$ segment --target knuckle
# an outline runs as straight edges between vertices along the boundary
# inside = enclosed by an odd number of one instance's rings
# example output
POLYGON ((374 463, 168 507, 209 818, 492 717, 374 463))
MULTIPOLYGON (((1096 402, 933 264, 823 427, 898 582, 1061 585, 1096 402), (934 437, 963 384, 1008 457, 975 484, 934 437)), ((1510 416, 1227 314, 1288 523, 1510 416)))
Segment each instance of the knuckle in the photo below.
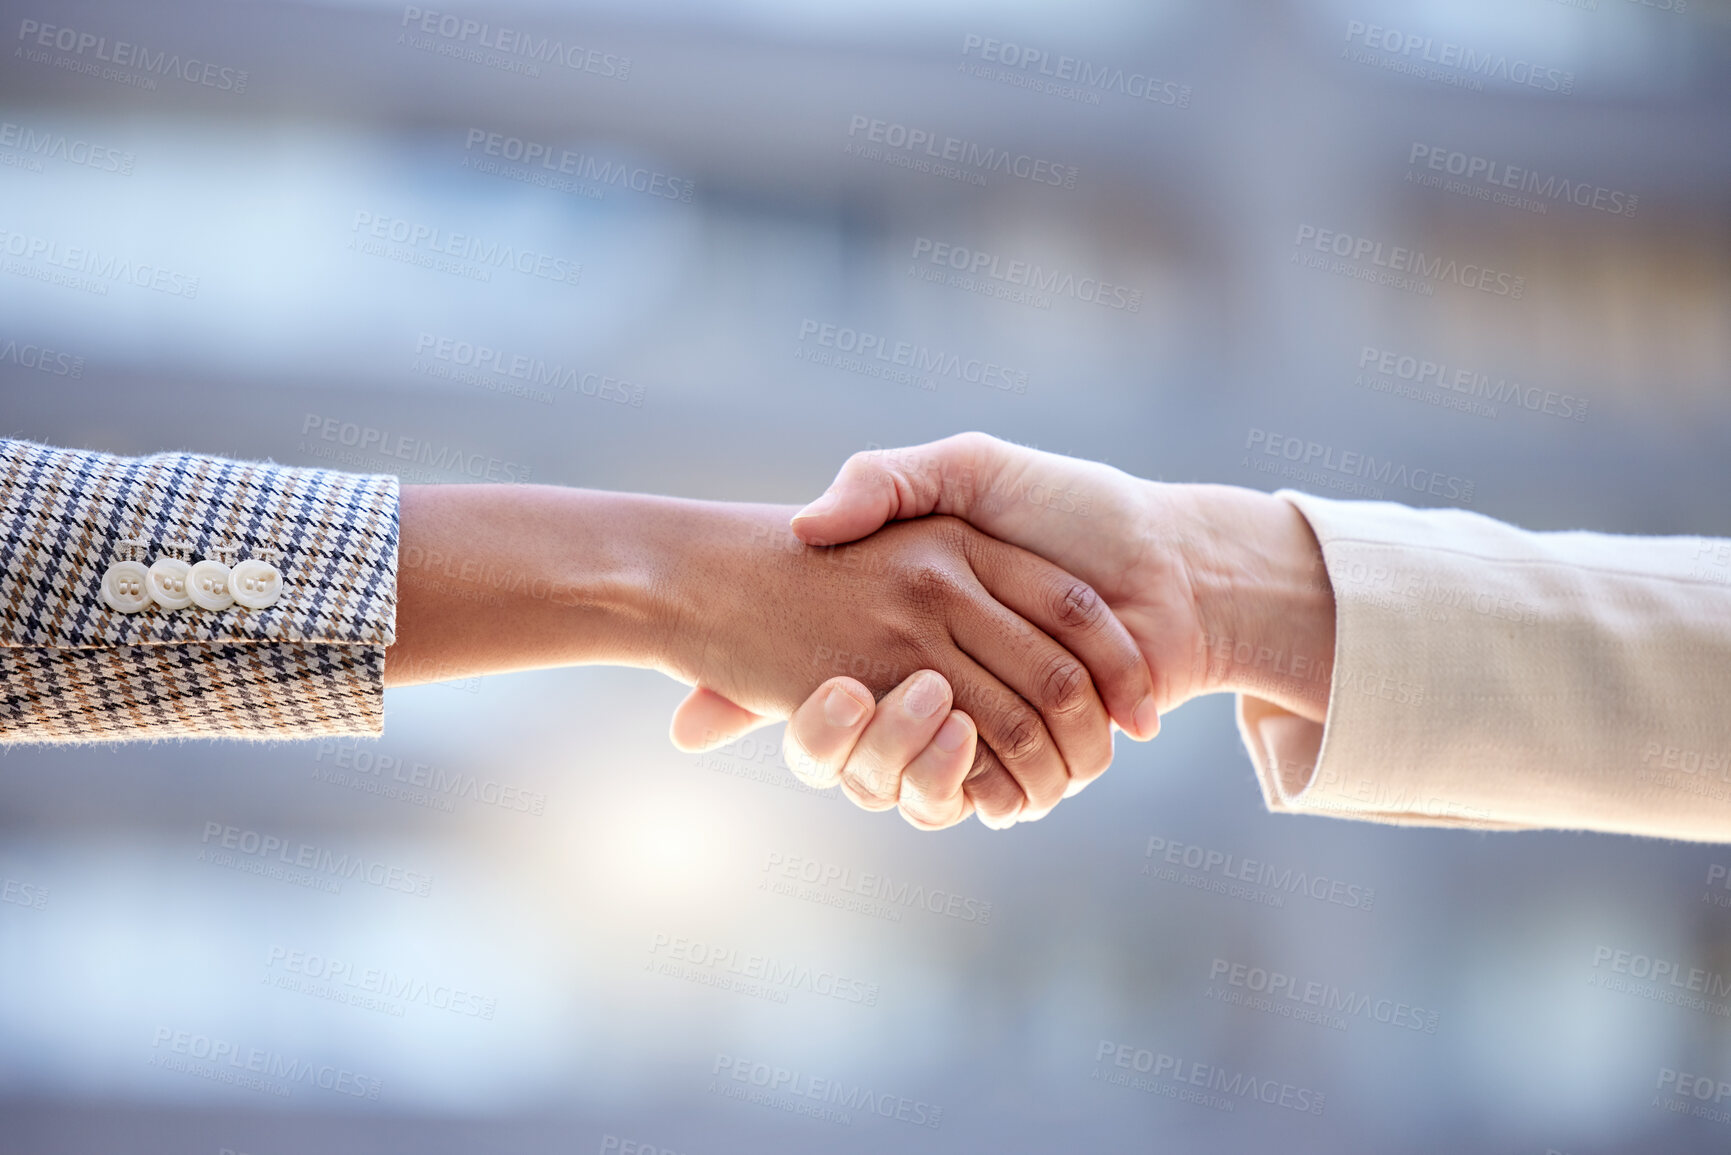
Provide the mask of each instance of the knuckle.
POLYGON ((961 433, 955 434, 940 443, 968 460, 972 460, 992 449, 999 443, 997 439, 981 431, 966 431, 961 433))
POLYGON ((1078 580, 1072 580, 1062 584, 1055 594, 1054 615, 1058 623, 1064 627, 1078 629, 1097 628, 1101 623, 1105 607, 1103 601, 1094 589, 1086 583, 1078 580))
POLYGON ((1047 660, 1040 674, 1039 685, 1040 700, 1044 713, 1068 716, 1085 710, 1090 701, 1091 679, 1085 668, 1067 653, 1047 660))
POLYGON ((950 568, 938 560, 926 558, 912 563, 902 577, 902 582, 908 596, 915 606, 929 610, 935 610, 951 602, 958 592, 958 583, 955 575, 950 568))
POLYGON ((899 807, 899 812, 908 824, 921 831, 937 831, 955 824, 958 818, 935 809, 929 809, 909 804, 905 799, 899 807))
POLYGON ((843 791, 854 804, 862 809, 875 812, 891 808, 897 805, 897 799, 893 797, 886 797, 867 787, 852 774, 842 774, 840 781, 843 791))
POLYGON ((999 729, 999 740, 993 744, 999 757, 1007 762, 1025 762, 1033 758, 1045 745, 1044 729, 1039 719, 1025 708, 1007 711, 999 729))

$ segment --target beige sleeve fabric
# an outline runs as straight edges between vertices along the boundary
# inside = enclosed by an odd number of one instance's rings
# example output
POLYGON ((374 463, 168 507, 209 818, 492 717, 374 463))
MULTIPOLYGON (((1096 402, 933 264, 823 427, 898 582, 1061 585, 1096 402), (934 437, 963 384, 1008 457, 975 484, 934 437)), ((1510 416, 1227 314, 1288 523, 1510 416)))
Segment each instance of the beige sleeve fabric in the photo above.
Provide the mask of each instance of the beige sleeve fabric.
POLYGON ((1337 606, 1337 632, 1326 725, 1311 723, 1249 694, 1238 699, 1238 723, 1270 809, 1399 824, 1499 829, 1567 828, 1705 841, 1731 841, 1731 539, 1630 537, 1584 532, 1529 532, 1468 511, 1414 509, 1392 503, 1337 501, 1281 490, 1310 523, 1322 547, 1337 606))

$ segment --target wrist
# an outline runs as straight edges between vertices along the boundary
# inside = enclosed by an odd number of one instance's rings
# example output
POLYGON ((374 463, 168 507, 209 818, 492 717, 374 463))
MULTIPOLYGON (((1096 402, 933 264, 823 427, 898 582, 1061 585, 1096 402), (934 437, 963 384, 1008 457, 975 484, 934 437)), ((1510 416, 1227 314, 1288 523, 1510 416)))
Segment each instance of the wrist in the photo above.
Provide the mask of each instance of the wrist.
POLYGON ((1335 599, 1319 544, 1303 514, 1283 498, 1238 486, 1187 485, 1195 531, 1183 546, 1201 633, 1203 678, 1209 692, 1249 693, 1318 723, 1325 720, 1334 659, 1335 599))
POLYGON ((734 630, 763 606, 766 586, 783 562, 813 553, 788 528, 794 507, 654 497, 630 496, 620 504, 617 534, 631 544, 620 561, 610 611, 630 651, 629 659, 613 663, 652 667, 689 684, 718 685, 729 673, 739 642, 734 630))
POLYGON ((663 655, 666 575, 672 568, 662 526, 669 520, 668 499, 541 486, 407 486, 402 490, 398 574, 397 639, 387 657, 387 680, 399 684, 572 664, 658 665, 663 655))

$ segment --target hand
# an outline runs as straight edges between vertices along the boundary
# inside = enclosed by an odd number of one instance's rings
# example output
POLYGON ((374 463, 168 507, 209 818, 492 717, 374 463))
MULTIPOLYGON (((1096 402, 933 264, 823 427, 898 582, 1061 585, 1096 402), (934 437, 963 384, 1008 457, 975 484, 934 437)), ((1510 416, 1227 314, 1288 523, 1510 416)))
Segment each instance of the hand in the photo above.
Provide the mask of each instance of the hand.
MULTIPOLYGON (((936 671, 920 671, 858 715, 840 716, 829 707, 833 701, 855 699, 863 687, 843 676, 826 682, 796 710, 784 735, 784 756, 796 775, 814 787, 825 788, 839 784, 850 799, 868 809, 884 809, 883 800, 892 800, 906 820, 919 829, 937 830, 964 820, 973 809, 964 786, 974 758, 977 736, 971 717, 958 710, 943 710, 949 699, 949 685, 936 671), (855 784, 861 780, 874 783, 876 792, 867 799, 855 784)), ((1025 811, 1017 821, 1034 817, 1025 811)))
MULTIPOLYGON (((894 526, 862 543, 827 550, 806 547, 786 527, 792 508, 722 504, 544 486, 444 485, 402 488, 395 639, 385 654, 385 681, 397 685, 516 670, 596 663, 656 668, 700 687, 675 715, 674 739, 688 750, 706 744, 709 720, 739 730, 788 714, 815 683, 839 669, 858 670, 865 678, 828 703, 834 717, 862 723, 880 694, 923 667, 941 675, 939 701, 909 693, 896 699, 930 710, 933 727, 950 715, 951 697, 986 741, 974 742, 961 804, 998 826, 1051 807, 1071 782, 1099 774, 1111 757, 1108 717, 1131 719, 1152 692, 1148 671, 1129 635, 1088 586, 1030 553, 994 540, 950 517, 894 526)), ((849 789, 876 806, 895 806, 901 785, 853 775, 849 789)))
MULTIPOLYGON (((794 517, 793 531, 810 545, 851 540, 890 520, 942 513, 960 516, 985 532, 1038 553, 1088 582, 1129 629, 1147 661, 1156 687, 1151 709, 1164 713, 1199 694, 1225 690, 1249 691, 1313 722, 1325 719, 1333 648, 1333 596, 1314 536, 1298 511, 1277 497, 1237 487, 1157 484, 1103 465, 1012 446, 982 434, 964 434, 916 448, 854 455, 824 496, 794 517)), ((821 714, 802 707, 790 724, 786 739, 790 759, 800 758, 810 779, 819 780, 872 745, 870 729, 829 726, 821 714)), ((935 753, 925 746, 909 752, 907 765, 925 771, 935 753)), ((1139 734, 1151 737, 1158 720, 1140 719, 1139 734)), ((928 788, 923 780, 915 783, 916 798, 928 788)))
MULTIPOLYGON (((791 713, 815 679, 839 669, 857 669, 864 675, 821 699, 819 709, 842 724, 865 726, 873 699, 923 669, 940 676, 906 686, 894 700, 939 727, 959 708, 973 754, 964 776, 945 787, 943 817, 958 821, 972 807, 992 826, 1045 813, 1075 781, 1096 777, 1111 761, 1110 717, 1134 720, 1154 693, 1146 667, 1130 636, 1091 588, 1049 563, 981 533, 952 517, 892 525, 856 544, 811 550, 785 529, 791 509, 687 503, 695 508, 664 530, 682 562, 667 578, 663 619, 679 623, 655 649, 666 657, 657 666, 702 688, 682 706, 673 727, 676 743, 692 749, 746 721, 791 713)), ((855 801, 877 810, 899 804, 901 765, 873 764, 863 756, 836 774, 855 801)))

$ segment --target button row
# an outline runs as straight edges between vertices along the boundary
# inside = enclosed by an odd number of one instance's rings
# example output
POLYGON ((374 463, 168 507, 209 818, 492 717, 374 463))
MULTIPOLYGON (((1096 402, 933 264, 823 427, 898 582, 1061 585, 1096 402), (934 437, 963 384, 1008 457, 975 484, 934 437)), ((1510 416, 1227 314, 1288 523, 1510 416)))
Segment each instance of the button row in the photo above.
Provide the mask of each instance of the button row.
POLYGON ((208 558, 191 565, 177 558, 159 558, 148 567, 135 560, 122 560, 111 565, 103 576, 101 590, 104 601, 115 610, 128 614, 139 612, 154 603, 169 611, 195 606, 218 612, 236 604, 253 609, 264 609, 276 603, 282 590, 282 576, 275 566, 256 558, 243 560, 232 568, 208 558))

